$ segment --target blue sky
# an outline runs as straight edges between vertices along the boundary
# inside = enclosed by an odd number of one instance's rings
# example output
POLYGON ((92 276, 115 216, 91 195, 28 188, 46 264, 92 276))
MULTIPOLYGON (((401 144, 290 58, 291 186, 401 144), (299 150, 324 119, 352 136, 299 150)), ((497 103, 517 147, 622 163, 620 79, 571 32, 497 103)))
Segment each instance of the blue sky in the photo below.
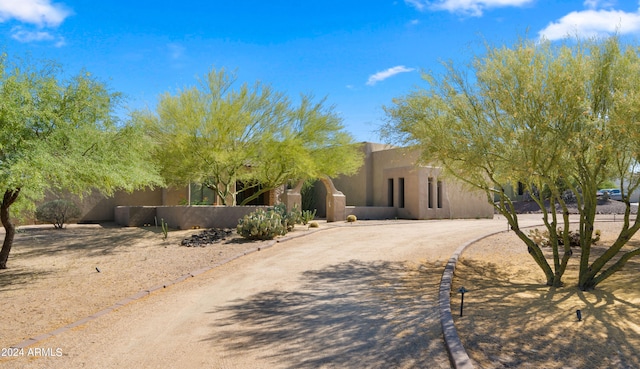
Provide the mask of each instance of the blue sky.
POLYGON ((639 1, 591 0, 584 1, 488 0, 371 0, 366 2, 342 0, 306 1, 222 1, 108 0, 0 0, 0 34, 3 40, 2 47, 11 55, 30 53, 32 57, 57 60, 70 73, 76 73, 84 68, 126 96, 128 108, 154 107, 158 95, 192 85, 213 67, 236 71, 239 81, 252 83, 259 80, 293 97, 301 93, 310 93, 327 100, 343 118, 346 129, 359 141, 380 141, 377 131, 384 118, 381 106, 390 104, 393 97, 402 96, 421 84, 420 70, 438 70, 442 60, 468 61, 484 40, 497 44, 510 43, 519 37, 559 39, 568 34, 586 36, 611 34, 616 31, 635 40, 640 33, 640 5, 639 1))

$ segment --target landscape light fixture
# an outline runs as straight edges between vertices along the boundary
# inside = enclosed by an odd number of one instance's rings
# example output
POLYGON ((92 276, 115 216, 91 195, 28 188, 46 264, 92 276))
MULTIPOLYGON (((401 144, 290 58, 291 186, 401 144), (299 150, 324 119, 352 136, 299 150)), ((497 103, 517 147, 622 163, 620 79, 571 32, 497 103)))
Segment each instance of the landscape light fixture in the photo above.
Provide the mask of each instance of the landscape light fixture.
POLYGON ((580 321, 582 320, 582 316, 581 311, 579 308, 577 311, 576 309, 577 320, 580 321))
POLYGON ((466 289, 463 286, 458 289, 458 292, 462 293, 461 294, 461 298, 460 313, 460 317, 464 316, 463 315, 463 314, 464 294, 469 291, 466 289))

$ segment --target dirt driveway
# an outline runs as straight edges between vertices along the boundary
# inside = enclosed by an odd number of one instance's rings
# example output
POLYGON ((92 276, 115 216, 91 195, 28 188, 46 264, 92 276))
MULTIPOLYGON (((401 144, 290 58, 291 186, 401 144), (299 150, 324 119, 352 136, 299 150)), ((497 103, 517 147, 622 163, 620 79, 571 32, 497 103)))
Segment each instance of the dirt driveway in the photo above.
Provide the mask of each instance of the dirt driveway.
MULTIPOLYGON (((335 227, 288 241, 246 256, 131 303, 88 323, 38 343, 37 347, 54 355, 50 357, 27 356, 0 362, 0 366, 15 368, 168 368, 449 368, 449 361, 442 341, 437 308, 437 292, 444 265, 454 250, 464 242, 489 232, 506 229, 506 222, 498 218, 490 220, 401 221, 342 223, 335 227)), ((522 225, 537 223, 536 216, 521 220, 522 225)))

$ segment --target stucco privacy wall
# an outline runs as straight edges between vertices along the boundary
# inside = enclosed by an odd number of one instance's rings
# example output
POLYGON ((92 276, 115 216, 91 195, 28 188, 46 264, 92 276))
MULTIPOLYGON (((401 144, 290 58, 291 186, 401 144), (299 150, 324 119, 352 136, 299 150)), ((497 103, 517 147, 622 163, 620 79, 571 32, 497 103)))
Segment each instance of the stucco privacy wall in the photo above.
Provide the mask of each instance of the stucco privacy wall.
POLYGON ((110 222, 115 220, 114 208, 117 206, 146 206, 177 205, 188 197, 188 188, 170 188, 159 188, 138 190, 130 193, 122 191, 117 191, 112 197, 106 197, 98 191, 94 190, 82 196, 75 195, 68 193, 58 193, 48 192, 43 200, 38 204, 60 198, 71 200, 77 204, 81 211, 81 216, 78 222, 84 223, 110 222))
POLYGON ((239 219, 263 206, 223 206, 211 205, 209 206, 120 206, 115 208, 115 220, 117 224, 125 226, 142 226, 145 224, 160 224, 163 220, 170 228, 179 229, 190 229, 194 227, 207 228, 236 228, 239 219))

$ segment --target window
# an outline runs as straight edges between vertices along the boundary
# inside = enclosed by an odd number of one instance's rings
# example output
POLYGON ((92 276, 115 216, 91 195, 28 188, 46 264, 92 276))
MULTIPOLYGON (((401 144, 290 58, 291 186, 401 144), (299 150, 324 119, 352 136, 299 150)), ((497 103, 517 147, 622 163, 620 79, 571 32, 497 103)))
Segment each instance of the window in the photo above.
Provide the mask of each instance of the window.
POLYGON ((443 194, 442 181, 437 181, 437 206, 438 208, 442 208, 442 196, 443 194))
POLYGON ((517 195, 522 196, 524 193, 524 184, 522 182, 518 182, 517 193, 517 195))
POLYGON ((429 176, 428 181, 427 195, 428 201, 428 208, 433 208, 433 178, 429 176))
POLYGON ((398 207, 400 208, 404 208, 405 206, 405 183, 404 178, 399 178, 398 181, 398 207))
POLYGON ((394 205, 394 182, 393 178, 389 178, 388 181, 388 206, 393 207, 394 205))

